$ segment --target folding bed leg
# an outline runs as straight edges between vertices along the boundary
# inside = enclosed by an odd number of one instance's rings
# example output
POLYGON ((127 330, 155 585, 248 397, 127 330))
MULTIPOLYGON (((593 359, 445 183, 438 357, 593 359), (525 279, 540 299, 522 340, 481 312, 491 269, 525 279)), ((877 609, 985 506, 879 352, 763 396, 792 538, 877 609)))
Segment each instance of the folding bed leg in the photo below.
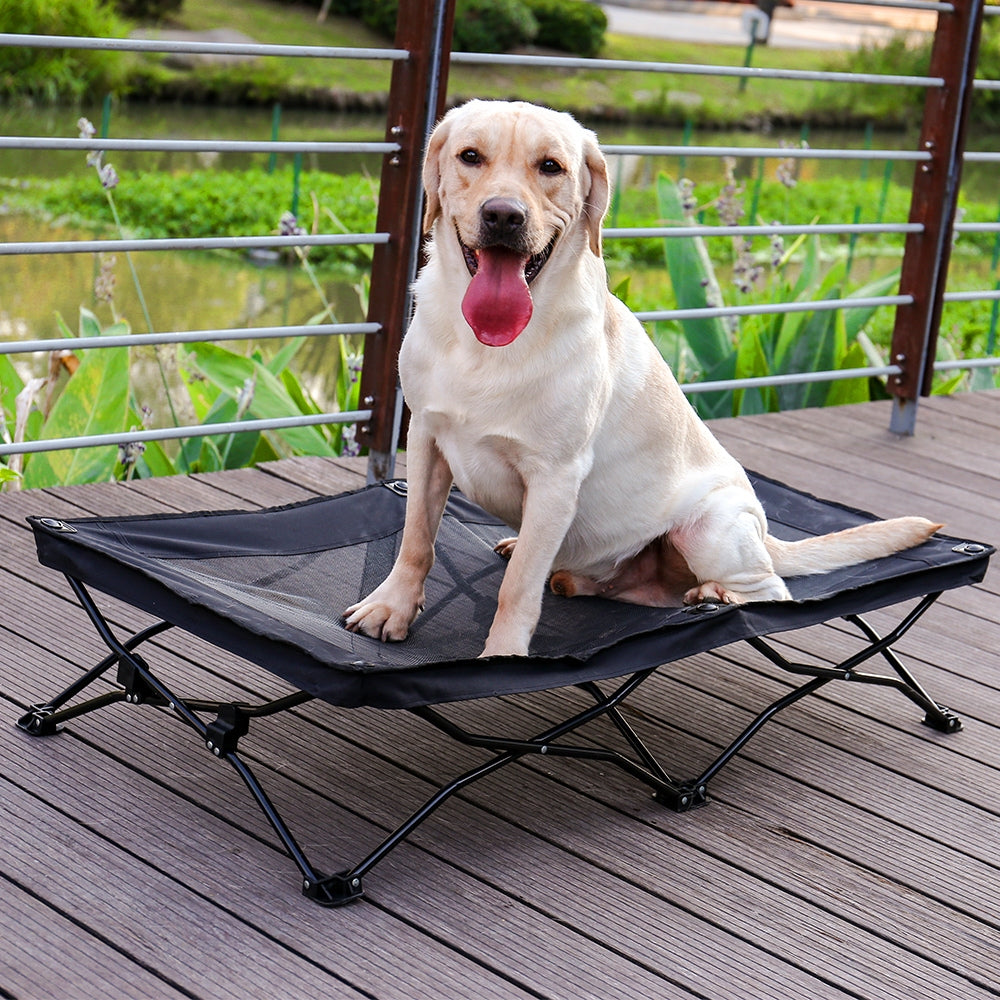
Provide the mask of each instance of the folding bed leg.
MULTIPOLYGON (((124 683, 125 690, 108 692, 72 707, 62 708, 117 663, 120 671, 130 669, 123 666, 123 657, 116 647, 134 656, 134 650, 144 642, 172 627, 169 623, 161 621, 150 626, 121 643, 116 640, 111 653, 60 693, 47 702, 29 706, 28 710, 16 723, 20 729, 32 736, 43 736, 55 734, 62 723, 108 705, 124 700, 133 700, 137 692, 124 683)), ((84 588, 72 578, 67 577, 84 609, 94 621, 91 609, 97 611, 84 588)))
POLYGON ((923 723, 943 733, 953 733, 962 730, 962 719, 951 710, 935 701, 900 660, 891 646, 941 594, 927 595, 911 613, 913 617, 907 616, 888 637, 883 638, 859 615, 848 616, 844 619, 855 625, 869 640, 895 672, 898 678, 898 682, 893 678, 886 678, 887 685, 895 687, 925 711, 923 723))
POLYGON ((149 704, 166 707, 195 731, 215 757, 225 760, 237 771, 302 874, 304 894, 325 903, 335 894, 337 903, 360 896, 360 881, 352 888, 349 883, 339 892, 323 884, 337 881, 335 877, 325 879, 314 870, 289 829, 248 765, 237 753, 239 739, 248 732, 250 718, 274 714, 310 700, 313 696, 301 691, 259 706, 250 706, 179 698, 154 676, 143 658, 134 650, 143 642, 171 627, 168 622, 158 622, 124 641, 119 640, 83 585, 72 577, 66 576, 81 605, 110 652, 102 661, 46 704, 32 706, 16 725, 32 736, 53 735, 60 723, 121 700, 134 704, 149 704), (75 706, 61 708, 70 700, 118 663, 117 679, 124 689, 106 693, 75 706), (198 711, 218 713, 216 719, 207 724, 197 716, 198 711))

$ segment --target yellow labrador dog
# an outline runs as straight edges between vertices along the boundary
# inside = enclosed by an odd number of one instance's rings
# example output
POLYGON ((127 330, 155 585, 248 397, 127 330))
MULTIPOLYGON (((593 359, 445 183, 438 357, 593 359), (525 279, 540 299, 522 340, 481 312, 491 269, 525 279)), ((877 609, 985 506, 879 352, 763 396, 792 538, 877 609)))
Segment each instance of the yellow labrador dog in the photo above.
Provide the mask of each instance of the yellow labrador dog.
POLYGON ((765 515, 742 467, 723 449, 695 413, 639 322, 608 289, 600 232, 610 193, 607 168, 594 136, 568 115, 526 103, 476 101, 448 112, 430 138, 424 169, 429 256, 415 284, 416 310, 398 360, 403 389, 412 414, 408 440, 408 497, 401 549, 390 575, 370 595, 345 611, 346 627, 383 640, 403 640, 424 602, 424 581, 433 564, 435 536, 452 482, 470 498, 515 528, 519 535, 497 546, 509 560, 483 655, 527 655, 547 579, 559 594, 593 594, 655 607, 707 601, 731 603, 790 599, 783 577, 829 571, 920 544, 940 526, 918 517, 898 518, 791 543, 769 536, 765 515))

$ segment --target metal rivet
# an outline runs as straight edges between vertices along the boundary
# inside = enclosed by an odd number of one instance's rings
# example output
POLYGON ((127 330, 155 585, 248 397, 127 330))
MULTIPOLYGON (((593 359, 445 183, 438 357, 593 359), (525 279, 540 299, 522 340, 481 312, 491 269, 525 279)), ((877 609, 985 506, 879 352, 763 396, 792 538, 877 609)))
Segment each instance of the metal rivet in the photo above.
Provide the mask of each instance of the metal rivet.
POLYGON ((390 165, 395 166, 399 166, 401 161, 400 156, 396 155, 391 156, 389 161, 390 165))
POLYGON ((368 395, 364 397, 363 403, 366 407, 370 407, 374 405, 375 401, 375 397, 371 395, 368 395))
POLYGON ((357 889, 360 885, 360 879, 356 878, 354 878, 351 882, 351 887, 357 889))
POLYGON ((395 137, 401 136, 404 132, 404 128, 400 125, 395 125, 390 128, 390 134, 395 137))

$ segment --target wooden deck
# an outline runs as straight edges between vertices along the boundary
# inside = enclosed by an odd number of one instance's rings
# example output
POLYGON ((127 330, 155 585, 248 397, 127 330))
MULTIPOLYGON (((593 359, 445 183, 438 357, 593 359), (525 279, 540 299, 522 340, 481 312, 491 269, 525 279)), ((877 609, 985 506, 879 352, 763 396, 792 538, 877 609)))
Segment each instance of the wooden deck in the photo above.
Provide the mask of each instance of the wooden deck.
MULTIPOLYGON (((0 877, 0 996, 19 998, 239 998, 623 998, 964 1000, 1000 996, 1000 585, 995 567, 982 585, 949 593, 899 645, 920 679, 965 720, 963 732, 946 736, 921 725, 917 709, 893 692, 843 685, 801 702, 768 726, 713 783, 708 807, 678 815, 653 802, 644 786, 595 764, 543 759, 502 771, 452 800, 366 879, 366 898, 342 909, 324 910, 299 895, 298 874, 236 776, 162 711, 119 705, 72 722, 59 736, 32 739, 12 725, 27 705, 52 695, 105 652, 60 577, 38 566, 24 517, 272 505, 362 484, 361 465, 320 460, 291 460, 251 471, 0 496, 0 677, 4 723, 0 730, 0 802, 4 811, 0 877)), ((888 406, 875 404, 717 422, 714 431, 745 465, 803 488, 884 514, 919 513, 948 522, 948 533, 995 543, 1000 537, 1000 392, 922 402, 917 437, 900 441, 888 434, 888 406)), ((408 713, 340 710, 314 703, 258 725, 242 745, 317 866, 355 862, 435 786, 482 757, 449 743, 408 713)), ((690 772, 788 683, 742 647, 693 657, 641 688, 633 709, 655 749, 690 772)), ((273 677, 192 641, 174 639, 162 663, 178 687, 218 697, 271 696, 284 690, 273 677)), ((469 704, 461 710, 467 720, 537 721, 576 691, 469 704)), ((783 645, 822 659, 846 640, 841 628, 825 626, 785 637, 783 645)), ((139 614, 115 604, 112 622, 134 629, 139 614)))

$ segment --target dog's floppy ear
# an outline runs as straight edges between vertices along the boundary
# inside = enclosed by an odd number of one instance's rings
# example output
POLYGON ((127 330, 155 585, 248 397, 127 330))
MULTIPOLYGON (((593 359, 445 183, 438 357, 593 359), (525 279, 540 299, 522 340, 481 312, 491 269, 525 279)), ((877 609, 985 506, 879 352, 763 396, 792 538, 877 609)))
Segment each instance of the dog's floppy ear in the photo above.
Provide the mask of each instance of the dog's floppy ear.
POLYGON ((590 184, 584 200, 584 210, 589 237, 590 248, 595 255, 602 256, 602 223, 609 204, 610 190, 607 163, 598 145, 596 136, 589 132, 584 141, 584 163, 590 179, 590 184))
POLYGON ((425 234, 429 233, 441 210, 439 191, 441 179, 440 158, 449 130, 449 124, 446 117, 433 130, 429 139, 423 166, 423 183, 425 194, 425 203, 423 223, 423 230, 425 234))

